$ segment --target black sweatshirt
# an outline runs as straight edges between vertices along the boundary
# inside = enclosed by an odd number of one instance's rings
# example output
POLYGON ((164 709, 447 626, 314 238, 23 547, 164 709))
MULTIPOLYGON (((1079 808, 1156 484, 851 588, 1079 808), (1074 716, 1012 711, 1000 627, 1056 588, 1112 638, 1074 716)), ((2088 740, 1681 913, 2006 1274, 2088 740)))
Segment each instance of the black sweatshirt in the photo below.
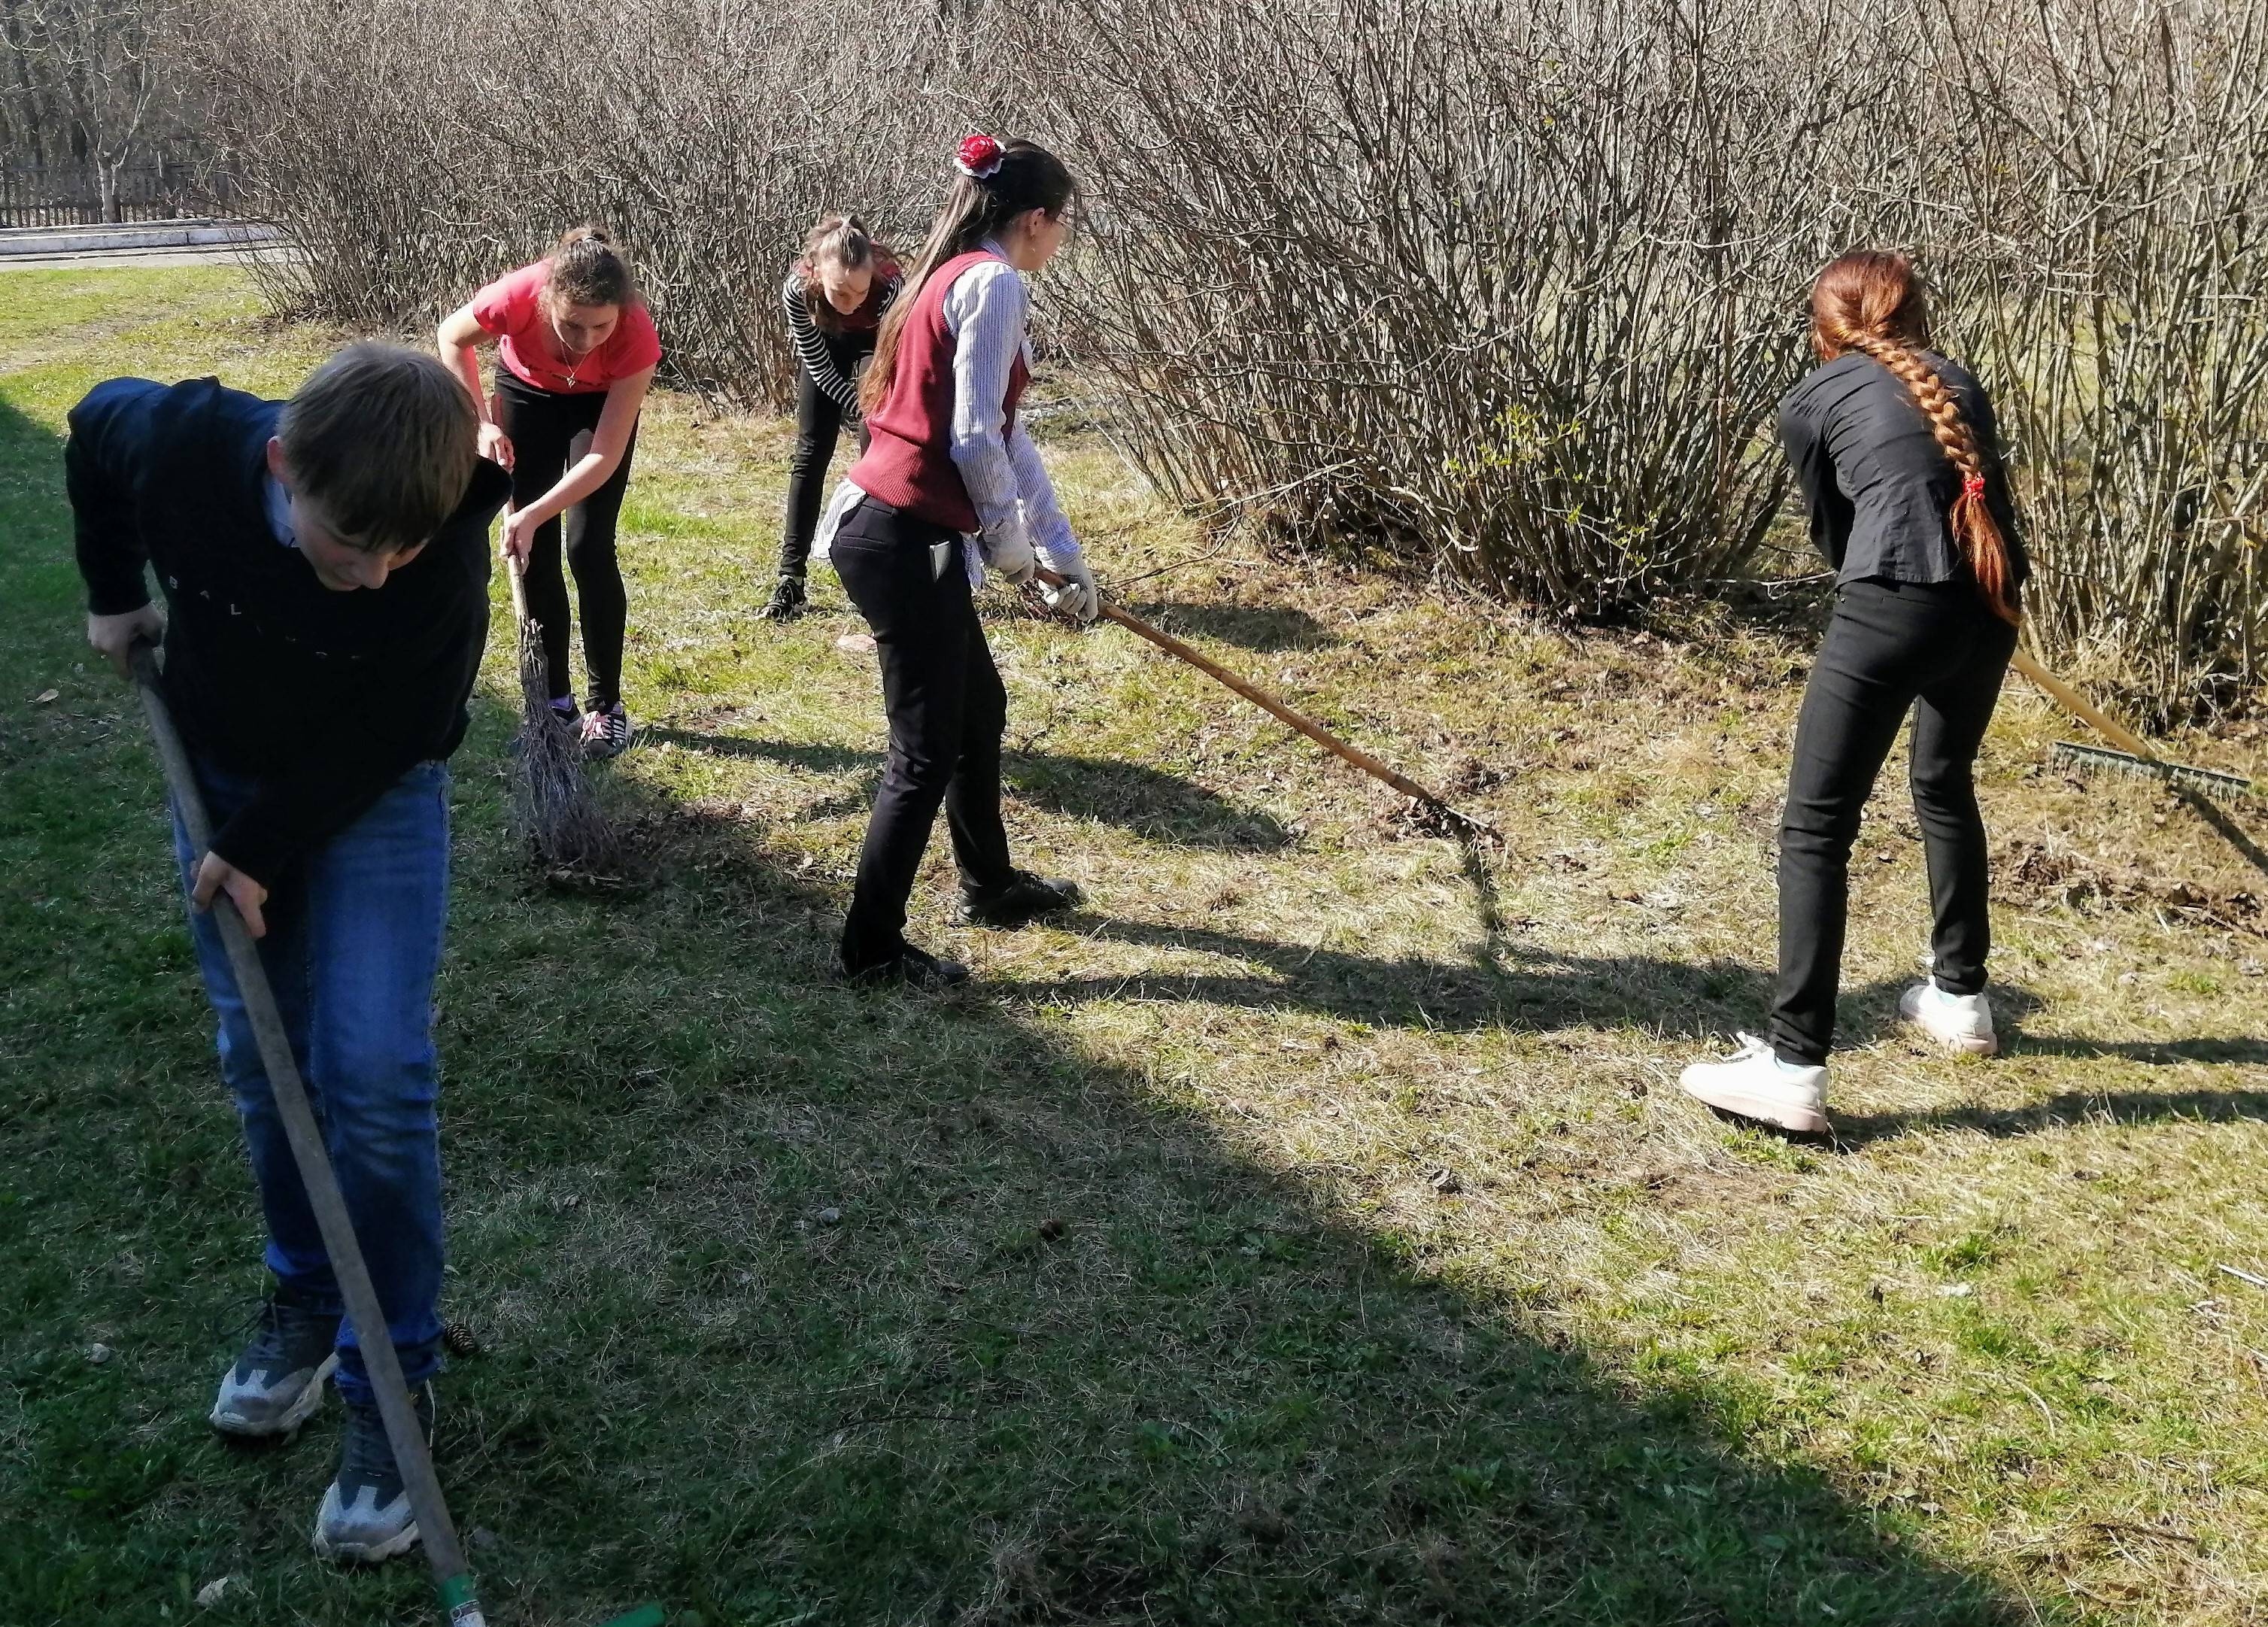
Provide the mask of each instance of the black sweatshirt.
POLYGON ((172 387, 126 378, 99 385, 71 411, 64 457, 79 565, 93 614, 123 614, 150 602, 143 567, 153 565, 168 603, 163 690, 193 756, 257 780, 258 794, 214 834, 213 851, 270 888, 297 863, 353 821, 417 762, 447 757, 460 745, 488 627, 489 526, 510 493, 510 476, 483 460, 460 506, 421 552, 375 590, 329 591, 269 520, 265 450, 283 406, 202 379, 172 387))
MULTIPOLYGON (((1841 583, 1870 578, 1918 584, 1943 583, 1967 575, 1967 566, 1948 518, 1962 483, 1906 384, 1871 357, 1852 351, 1808 374, 1781 403, 1780 435, 1809 507, 1812 540, 1841 583)), ((1954 395, 1976 439, 1986 479, 1985 502, 2008 546, 2013 579, 2021 584, 2029 572, 2009 496, 1992 402, 1980 383, 1958 364, 1925 351, 1921 353, 1954 395)))

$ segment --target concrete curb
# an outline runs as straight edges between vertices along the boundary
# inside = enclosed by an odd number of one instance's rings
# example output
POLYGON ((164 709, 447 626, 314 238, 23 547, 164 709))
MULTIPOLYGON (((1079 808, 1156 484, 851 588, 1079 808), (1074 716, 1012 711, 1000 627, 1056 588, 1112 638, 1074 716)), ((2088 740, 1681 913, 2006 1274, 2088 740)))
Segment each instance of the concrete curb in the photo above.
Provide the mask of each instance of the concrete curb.
POLYGON ((53 255, 178 248, 225 248, 270 243, 279 237, 274 228, 261 224, 210 220, 180 220, 166 222, 100 226, 0 228, 0 255, 53 255))

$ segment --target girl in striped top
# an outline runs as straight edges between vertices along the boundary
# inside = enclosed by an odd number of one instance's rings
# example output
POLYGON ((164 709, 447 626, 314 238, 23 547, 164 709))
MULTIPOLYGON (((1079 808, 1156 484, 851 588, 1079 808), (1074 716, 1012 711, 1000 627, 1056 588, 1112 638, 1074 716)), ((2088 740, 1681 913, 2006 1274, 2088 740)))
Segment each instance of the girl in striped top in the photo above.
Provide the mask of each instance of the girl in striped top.
POLYGON ((762 615, 781 622, 799 616, 806 605, 806 570, 822 502, 825 476, 844 424, 853 427, 863 452, 867 438, 858 395, 859 369, 873 353, 881 321, 902 284, 902 273, 891 251, 873 239, 858 216, 828 214, 816 223, 781 292, 791 336, 798 359, 797 439, 790 464, 786 514, 776 588, 762 615))

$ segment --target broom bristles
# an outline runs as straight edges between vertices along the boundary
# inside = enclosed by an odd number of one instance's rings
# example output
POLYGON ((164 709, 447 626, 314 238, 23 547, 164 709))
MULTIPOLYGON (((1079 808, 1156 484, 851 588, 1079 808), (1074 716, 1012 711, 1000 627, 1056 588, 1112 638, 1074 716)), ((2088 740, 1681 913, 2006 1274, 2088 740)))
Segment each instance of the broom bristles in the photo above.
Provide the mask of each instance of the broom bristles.
POLYGON ((539 870, 556 884, 606 886, 630 880, 630 867, 624 843, 601 808, 584 773, 580 742, 554 712, 549 703, 547 663, 537 627, 525 621, 519 627, 519 666, 523 705, 516 740, 512 819, 539 870))

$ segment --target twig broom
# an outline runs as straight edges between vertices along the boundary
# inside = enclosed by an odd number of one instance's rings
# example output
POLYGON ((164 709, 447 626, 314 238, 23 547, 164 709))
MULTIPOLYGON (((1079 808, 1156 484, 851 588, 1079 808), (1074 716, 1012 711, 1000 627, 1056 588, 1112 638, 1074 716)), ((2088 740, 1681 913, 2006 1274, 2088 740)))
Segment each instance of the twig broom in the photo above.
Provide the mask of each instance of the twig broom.
POLYGON ((506 560, 517 632, 522 712, 514 742, 511 806, 513 830, 525 841, 536 868, 555 886, 610 890, 631 880, 628 854, 615 828, 600 807, 584 772, 580 743, 550 705, 549 674, 540 629, 526 610, 523 565, 517 558, 506 560))

